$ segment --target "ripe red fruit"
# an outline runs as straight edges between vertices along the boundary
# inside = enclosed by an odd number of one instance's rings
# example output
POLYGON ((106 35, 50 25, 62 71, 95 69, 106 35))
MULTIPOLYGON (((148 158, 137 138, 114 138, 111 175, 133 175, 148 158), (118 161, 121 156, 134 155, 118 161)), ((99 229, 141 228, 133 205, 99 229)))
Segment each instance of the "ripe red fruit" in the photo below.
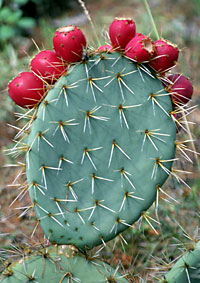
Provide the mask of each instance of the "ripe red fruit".
POLYGON ((125 51, 126 56, 134 60, 139 63, 145 62, 150 60, 154 52, 154 51, 151 38, 140 33, 139 33, 134 37, 132 38, 126 46, 125 51))
POLYGON ((45 80, 49 82, 53 82, 53 81, 58 79, 66 70, 66 68, 62 60, 58 58, 54 50, 44 50, 40 52, 32 59, 31 63, 31 67, 32 71, 40 76, 45 80))
POLYGON ((72 62, 71 63, 80 61, 82 58, 83 50, 86 46, 86 40, 84 35, 80 29, 74 25, 69 25, 71 26, 67 26, 59 28, 56 31, 53 38, 53 45, 57 56, 68 62, 72 62))
POLYGON ((168 87, 167 85, 167 89, 171 94, 172 101, 175 103, 184 104, 185 104, 191 99, 193 92, 193 88, 192 83, 183 75, 177 74, 173 74, 167 77, 169 81, 170 81, 168 87))
POLYGON ((157 72, 161 74, 163 74, 174 66, 175 66, 178 59, 179 51, 177 46, 168 40, 161 39, 154 42, 153 41, 153 46, 155 50, 154 57, 149 63, 150 66, 157 72))
POLYGON ((111 45, 107 44, 103 45, 98 48, 98 51, 103 52, 114 52, 113 47, 111 45))
POLYGON ((111 42, 113 46, 113 47, 117 47, 120 49, 124 49, 125 47, 131 39, 135 36, 136 30, 135 23, 132 19, 120 18, 115 18, 111 24, 109 28, 109 34, 111 42))
POLYGON ((44 86, 44 84, 41 79, 40 79, 31 72, 22 72, 9 83, 8 87, 8 91, 10 96, 15 103, 20 106, 26 108, 31 108, 36 105, 37 105, 43 96, 45 91, 44 86))

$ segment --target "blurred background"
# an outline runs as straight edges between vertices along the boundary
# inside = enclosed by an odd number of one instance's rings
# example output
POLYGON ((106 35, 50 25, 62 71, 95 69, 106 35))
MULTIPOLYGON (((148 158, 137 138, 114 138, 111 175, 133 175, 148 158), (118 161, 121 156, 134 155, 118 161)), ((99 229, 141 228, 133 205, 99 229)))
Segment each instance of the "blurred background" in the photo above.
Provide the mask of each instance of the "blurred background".
MULTIPOLYGON (((15 164, 13 156, 7 155, 5 151, 13 146, 13 138, 17 132, 15 127, 21 127, 21 121, 17 121, 15 115, 19 110, 8 96, 7 87, 9 81, 20 72, 28 70, 31 58, 38 52, 36 45, 41 49, 52 49, 52 38, 57 27, 73 24, 78 25, 86 35, 89 46, 97 47, 94 34, 87 17, 77 0, 0 0, 0 150, 0 249, 4 249, 9 255, 10 244, 21 245, 25 243, 34 245, 44 240, 40 230, 30 239, 35 223, 34 213, 31 211, 19 218, 23 210, 19 210, 15 208, 25 206, 30 202, 27 193, 24 199, 17 201, 12 207, 8 207, 20 191, 17 187, 9 186, 18 175, 21 169, 17 168, 12 169, 3 167, 6 164, 15 164)), ((152 228, 145 223, 137 229, 125 232, 126 240, 132 239, 127 247, 123 248, 120 243, 116 245, 115 251, 109 250, 103 255, 111 262, 115 264, 121 260, 126 270, 130 272, 136 282, 152 282, 150 273, 155 272, 148 268, 158 266, 161 270, 165 263, 175 259, 179 252, 174 244, 186 242, 180 225, 186 228, 190 227, 189 231, 195 238, 199 231, 200 185, 200 179, 197 160, 192 153, 188 153, 193 163, 181 161, 180 167, 193 173, 187 176, 183 174, 184 180, 189 183, 192 190, 175 180, 169 180, 166 186, 167 193, 179 201, 179 206, 175 202, 167 203, 172 200, 166 196, 160 196, 166 200, 161 200, 159 211, 161 226, 155 228, 159 231, 157 236, 152 228), (145 281, 136 281, 141 277, 145 281), (162 264, 159 259, 163 260, 162 264)), ((199 125, 200 117, 200 29, 200 0, 148 0, 160 36, 177 44, 181 51, 178 64, 173 71, 182 73, 191 79, 194 87, 194 94, 190 106, 198 105, 196 109, 188 118, 191 122, 190 127, 196 150, 200 152, 200 129, 199 125)), ((85 2, 94 23, 97 33, 102 44, 108 40, 107 33, 110 24, 114 17, 129 17, 135 19, 137 32, 148 34, 154 39, 156 39, 150 20, 142 0, 86 0, 85 2)), ((182 131, 178 134, 183 141, 189 139, 187 134, 182 131)), ((7 258, 3 251, 0 255, 0 265, 7 258)), ((18 180, 23 182, 23 177, 18 180)), ((19 161, 23 162, 23 156, 19 161)))

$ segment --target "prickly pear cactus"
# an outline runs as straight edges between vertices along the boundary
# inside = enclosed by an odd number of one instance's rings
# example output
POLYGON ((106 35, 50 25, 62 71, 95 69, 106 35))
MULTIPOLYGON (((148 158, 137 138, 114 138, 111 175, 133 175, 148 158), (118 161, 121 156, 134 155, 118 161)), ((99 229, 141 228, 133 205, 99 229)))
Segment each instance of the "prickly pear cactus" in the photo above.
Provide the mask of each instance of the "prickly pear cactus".
POLYGON ((86 259, 78 254, 74 251, 69 248, 50 247, 36 252, 30 256, 26 256, 10 265, 7 269, 5 269, 0 278, 0 282, 9 283, 38 282, 42 283, 51 282, 80 282, 84 283, 103 282, 128 282, 124 277, 106 263, 94 258, 90 258, 86 259))
POLYGON ((155 199, 157 191, 163 184, 169 175, 175 152, 175 144, 176 128, 170 114, 172 110, 171 99, 164 89, 159 79, 154 76, 145 65, 139 65, 126 58, 118 52, 91 55, 83 61, 75 64, 71 67, 66 75, 61 77, 57 83, 50 89, 46 97, 41 103, 35 116, 28 137, 26 160, 26 170, 29 186, 29 191, 37 217, 46 236, 51 242, 61 244, 73 244, 81 249, 91 248, 113 238, 133 224, 151 205, 155 199))
POLYGON ((170 271, 166 274, 164 280, 163 278, 162 282, 169 283, 178 283, 187 282, 196 283, 200 282, 200 242, 194 244, 191 250, 185 253, 176 263, 170 271))

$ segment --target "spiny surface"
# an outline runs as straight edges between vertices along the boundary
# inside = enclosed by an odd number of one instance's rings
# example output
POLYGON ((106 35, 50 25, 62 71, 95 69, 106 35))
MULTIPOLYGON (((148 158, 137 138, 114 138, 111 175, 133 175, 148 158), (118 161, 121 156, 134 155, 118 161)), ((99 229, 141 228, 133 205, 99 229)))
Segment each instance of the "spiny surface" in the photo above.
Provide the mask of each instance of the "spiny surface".
POLYGON ((174 123, 169 114, 172 108, 170 97, 164 90, 160 81, 151 74, 145 66, 137 65, 126 58, 116 53, 91 56, 89 60, 76 65, 70 69, 68 75, 62 77, 50 91, 39 107, 36 118, 33 123, 28 139, 28 150, 26 158, 27 175, 30 195, 41 226, 48 239, 52 242, 63 244, 73 244, 82 249, 90 248, 110 240, 133 224, 150 205, 154 202, 158 188, 164 183, 168 176, 174 156, 176 131, 174 123))
POLYGON ((48 283, 46 282, 65 283, 69 282, 72 283, 79 282, 83 283, 118 282, 128 282, 121 274, 104 262, 97 259, 86 259, 82 257, 69 249, 71 248, 64 249, 52 248, 46 248, 30 256, 26 256, 10 265, 2 274, 0 278, 0 282, 5 283, 25 283, 29 282, 48 283))
POLYGON ((195 244, 194 245, 193 249, 185 253, 176 263, 170 271, 166 274, 165 279, 162 280, 162 282, 169 283, 184 283, 182 282, 199 283, 200 281, 200 242, 199 242, 195 244))

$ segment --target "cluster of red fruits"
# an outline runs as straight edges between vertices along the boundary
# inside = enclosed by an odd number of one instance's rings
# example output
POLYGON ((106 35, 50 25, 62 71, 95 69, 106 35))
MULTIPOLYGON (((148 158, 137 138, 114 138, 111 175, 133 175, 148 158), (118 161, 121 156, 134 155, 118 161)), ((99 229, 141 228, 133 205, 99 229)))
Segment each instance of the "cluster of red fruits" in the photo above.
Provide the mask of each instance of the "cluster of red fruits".
MULTIPOLYGON (((185 104, 192 98, 193 88, 191 83, 184 75, 176 74, 166 76, 166 73, 174 67, 178 59, 179 51, 176 45, 166 40, 162 39, 153 42, 150 37, 136 32, 135 22, 131 19, 115 18, 109 28, 109 33, 111 44, 102 45, 94 52, 113 52, 117 51, 127 57, 131 60, 138 63, 148 64, 155 74, 159 76, 168 92, 171 94, 172 101, 176 104, 185 104)), ((58 28, 54 34, 53 41, 54 50, 44 50, 38 53, 32 60, 30 64, 31 68, 31 72, 22 72, 9 83, 9 94, 16 104, 22 107, 31 108, 38 104, 45 97, 47 90, 47 86, 55 83, 69 69, 71 64, 82 61, 83 53, 86 49, 86 40, 84 35, 80 29, 74 25, 58 28)))

